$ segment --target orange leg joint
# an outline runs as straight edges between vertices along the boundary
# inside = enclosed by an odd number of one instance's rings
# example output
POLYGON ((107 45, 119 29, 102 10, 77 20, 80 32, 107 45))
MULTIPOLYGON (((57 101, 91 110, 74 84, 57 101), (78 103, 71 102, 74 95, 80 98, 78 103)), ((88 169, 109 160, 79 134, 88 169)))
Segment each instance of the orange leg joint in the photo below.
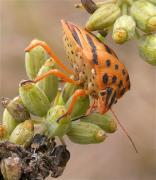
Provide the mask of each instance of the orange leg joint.
POLYGON ((79 89, 75 91, 73 95, 71 103, 68 108, 67 112, 57 119, 57 123, 58 122, 64 117, 67 115, 72 113, 73 109, 74 106, 76 102, 78 97, 83 96, 87 96, 88 95, 88 91, 87 90, 79 89))
POLYGON ((47 43, 44 42, 39 40, 33 40, 31 44, 25 49, 25 52, 28 52, 32 49, 38 46, 42 46, 46 51, 49 55, 49 56, 53 58, 56 63, 57 63, 60 68, 61 68, 69 74, 74 74, 74 72, 66 67, 59 59, 49 47, 47 44, 47 43))
POLYGON ((53 70, 49 70, 49 71, 45 73, 40 76, 36 77, 34 81, 32 82, 36 83, 41 80, 45 78, 50 75, 54 75, 62 79, 63 81, 71 83, 77 85, 81 84, 80 83, 79 81, 76 81, 68 77, 68 76, 61 72, 57 69, 51 69, 53 70))
POLYGON ((71 105, 70 103, 69 107, 67 111, 67 114, 71 114, 74 106, 78 98, 78 97, 83 96, 87 96, 88 95, 88 91, 87 90, 79 89, 75 91, 72 98, 71 105))

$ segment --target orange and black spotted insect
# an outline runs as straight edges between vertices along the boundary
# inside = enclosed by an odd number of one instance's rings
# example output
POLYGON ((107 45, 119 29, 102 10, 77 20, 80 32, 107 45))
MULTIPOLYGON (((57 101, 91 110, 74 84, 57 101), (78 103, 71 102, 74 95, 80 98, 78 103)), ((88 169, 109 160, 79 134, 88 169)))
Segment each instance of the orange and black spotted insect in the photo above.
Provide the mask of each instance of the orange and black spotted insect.
MULTIPOLYGON (((63 34, 64 32, 63 39, 66 53, 69 61, 72 67, 72 70, 68 69, 58 58, 45 42, 37 40, 26 48, 26 51, 29 51, 33 48, 37 46, 42 46, 47 52, 55 61, 59 66, 61 68, 69 74, 72 74, 74 78, 70 78, 65 74, 57 69, 54 69, 35 79, 34 82, 36 82, 42 79, 50 74, 53 74, 63 79, 64 81, 79 85, 80 83, 84 88, 78 90, 73 94, 73 98, 69 107, 66 113, 71 113, 73 108, 76 101, 79 96, 85 96, 90 95, 94 100, 94 108, 96 107, 99 113, 103 114, 109 110, 111 110, 111 108, 117 101, 120 98, 130 89, 130 81, 128 72, 124 64, 120 62, 117 56, 113 50, 105 44, 99 40, 96 36, 84 29, 77 26, 72 23, 62 20, 63 34)), ((123 126, 118 121, 120 125, 127 135, 132 143, 135 148, 132 140, 127 133, 123 126)))

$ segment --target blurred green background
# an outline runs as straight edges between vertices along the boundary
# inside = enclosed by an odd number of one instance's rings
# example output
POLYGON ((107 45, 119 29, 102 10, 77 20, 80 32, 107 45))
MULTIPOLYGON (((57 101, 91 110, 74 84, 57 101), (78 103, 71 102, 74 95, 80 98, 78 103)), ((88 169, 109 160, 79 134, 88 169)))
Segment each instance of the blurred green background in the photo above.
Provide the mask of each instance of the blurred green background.
MULTIPOLYGON (((126 137, 120 129, 120 127, 116 133, 109 135, 104 143, 97 145, 86 145, 88 146, 73 144, 67 140, 68 148, 71 153, 71 159, 66 168, 62 177, 58 178, 60 180, 130 180, 156 180, 156 68, 144 63, 139 56, 137 52, 137 46, 136 41, 129 42, 121 46, 114 43, 109 36, 107 42, 117 53, 122 62, 124 62, 129 71, 132 86, 131 91, 126 94, 113 108, 121 121, 127 128, 134 140, 139 151, 138 155, 134 152, 126 137)), ((27 79, 24 64, 24 49, 32 39, 37 38, 46 41, 52 48, 64 63, 67 64, 64 49, 62 43, 62 33, 60 21, 62 18, 83 26, 89 16, 85 11, 75 9, 74 4, 79 2, 79 0, 0 0, 0 97, 8 97, 12 98, 18 94, 18 85, 21 79, 27 79)), ((0 111, 2 117, 3 108, 1 106, 0 111)))

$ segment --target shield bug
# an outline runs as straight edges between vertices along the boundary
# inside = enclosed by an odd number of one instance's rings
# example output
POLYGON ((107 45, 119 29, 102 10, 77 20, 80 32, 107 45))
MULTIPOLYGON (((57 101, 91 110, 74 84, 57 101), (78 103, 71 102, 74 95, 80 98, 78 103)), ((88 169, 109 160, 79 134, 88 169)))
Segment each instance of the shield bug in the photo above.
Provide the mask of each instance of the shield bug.
MULTIPOLYGON (((72 100, 65 115, 71 114, 78 97, 90 95, 93 100, 93 104, 91 107, 97 108, 99 113, 102 114, 106 113, 109 110, 111 110, 112 105, 116 103, 118 99, 122 97, 130 88, 130 81, 128 72, 126 68, 122 62, 121 63, 114 51, 109 47, 98 39, 95 35, 89 32, 85 29, 79 27, 72 23, 62 20, 63 34, 63 40, 67 57, 71 65, 73 70, 68 69, 58 58, 45 42, 39 41, 36 40, 34 44, 31 43, 26 49, 26 51, 30 51, 32 49, 37 46, 42 46, 58 65, 62 69, 68 73, 73 75, 73 78, 69 77, 58 69, 53 69, 42 75, 37 77, 34 81, 35 83, 39 81, 49 75, 53 74, 61 78, 65 81, 77 85, 81 85, 83 88, 75 91, 73 95, 72 100)), ((131 138, 126 133, 133 145, 135 147, 133 143, 131 138)), ((123 130, 126 132, 122 125, 119 123, 123 130)), ((90 108, 90 112, 93 110, 90 108)))

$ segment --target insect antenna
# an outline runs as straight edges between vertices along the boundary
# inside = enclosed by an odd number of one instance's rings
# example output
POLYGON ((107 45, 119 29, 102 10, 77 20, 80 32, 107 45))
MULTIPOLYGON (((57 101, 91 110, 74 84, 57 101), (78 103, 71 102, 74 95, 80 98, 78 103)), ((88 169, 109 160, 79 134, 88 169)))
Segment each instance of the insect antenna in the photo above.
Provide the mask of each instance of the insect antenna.
POLYGON ((127 136, 133 147, 136 153, 138 153, 138 151, 134 142, 130 135, 129 135, 127 131, 121 123, 117 117, 115 113, 112 109, 110 109, 118 123, 121 128, 124 132, 126 136, 127 136))

